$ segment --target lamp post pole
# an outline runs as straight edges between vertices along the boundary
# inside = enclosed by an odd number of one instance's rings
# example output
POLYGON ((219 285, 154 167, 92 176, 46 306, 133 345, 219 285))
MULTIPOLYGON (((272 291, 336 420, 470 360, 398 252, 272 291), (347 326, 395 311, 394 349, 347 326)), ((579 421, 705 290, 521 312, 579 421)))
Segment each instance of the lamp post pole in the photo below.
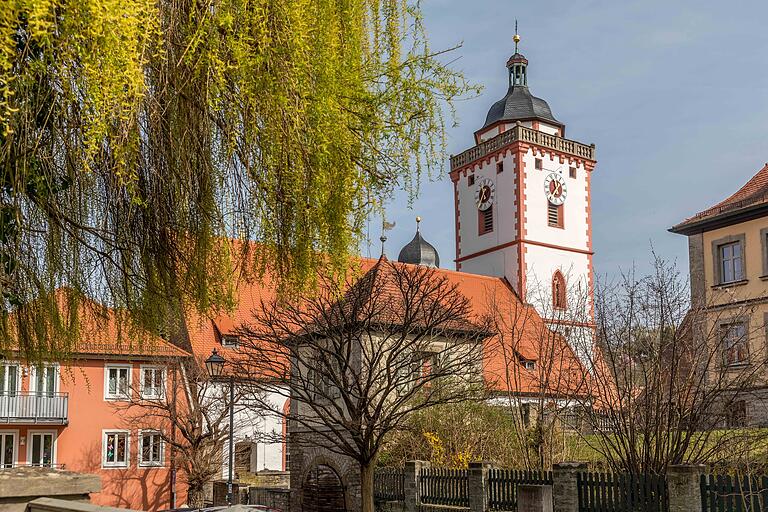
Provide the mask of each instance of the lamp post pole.
POLYGON ((228 379, 223 377, 223 372, 226 361, 218 352, 215 348, 210 357, 205 361, 205 365, 211 380, 221 382, 228 381, 230 398, 229 403, 229 452, 228 457, 229 463, 228 470, 227 493, 227 505, 233 505, 233 492, 234 438, 234 391, 235 381, 234 376, 230 375, 228 379))
POLYGON ((233 421, 234 411, 234 377, 230 377, 229 382, 230 399, 229 404, 229 459, 227 493, 227 500, 229 506, 233 505, 233 469, 234 439, 233 421))

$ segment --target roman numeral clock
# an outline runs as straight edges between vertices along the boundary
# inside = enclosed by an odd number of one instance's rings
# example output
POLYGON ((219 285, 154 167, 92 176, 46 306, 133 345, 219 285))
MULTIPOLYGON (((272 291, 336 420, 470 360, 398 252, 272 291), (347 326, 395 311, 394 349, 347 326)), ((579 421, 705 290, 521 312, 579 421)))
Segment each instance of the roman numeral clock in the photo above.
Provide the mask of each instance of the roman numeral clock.
POLYGON ((488 210, 493 204, 495 193, 495 183, 489 178, 486 177, 479 180, 475 193, 475 203, 478 209, 482 211, 488 210))
POLYGON ((544 185, 545 193, 548 201, 552 204, 558 206, 562 205, 565 201, 567 194, 567 188, 565 180, 561 174, 552 172, 545 178, 544 185))

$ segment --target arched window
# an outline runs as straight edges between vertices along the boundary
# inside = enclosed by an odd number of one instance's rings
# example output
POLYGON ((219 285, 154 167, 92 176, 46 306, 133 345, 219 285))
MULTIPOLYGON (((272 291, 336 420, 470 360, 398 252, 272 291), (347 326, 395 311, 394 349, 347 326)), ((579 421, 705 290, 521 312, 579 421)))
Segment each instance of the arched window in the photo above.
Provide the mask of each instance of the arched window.
POLYGON ((552 285, 553 307, 556 309, 567 309, 566 294, 566 284, 565 279, 559 270, 554 273, 552 281, 552 285))

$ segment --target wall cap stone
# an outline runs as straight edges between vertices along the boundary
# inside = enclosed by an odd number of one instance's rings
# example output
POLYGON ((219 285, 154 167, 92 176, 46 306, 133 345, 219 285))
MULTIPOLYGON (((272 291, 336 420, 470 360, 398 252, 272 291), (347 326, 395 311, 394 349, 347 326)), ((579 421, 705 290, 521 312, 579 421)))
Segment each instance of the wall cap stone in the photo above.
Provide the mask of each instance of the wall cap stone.
POLYGON ((50 498, 38 498, 28 503, 27 510, 33 512, 43 511, 58 512, 137 512, 130 509, 98 506, 88 503, 76 502, 65 500, 50 498))

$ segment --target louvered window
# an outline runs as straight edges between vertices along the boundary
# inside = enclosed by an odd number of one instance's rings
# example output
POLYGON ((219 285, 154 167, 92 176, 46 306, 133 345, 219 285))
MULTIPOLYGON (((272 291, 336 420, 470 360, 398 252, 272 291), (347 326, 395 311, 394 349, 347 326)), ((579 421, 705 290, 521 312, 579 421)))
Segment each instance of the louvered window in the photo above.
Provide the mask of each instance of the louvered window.
POLYGON ((483 211, 479 211, 479 234, 482 235, 489 233, 493 231, 493 208, 489 207, 488 209, 483 211))
POLYGON ((551 203, 548 203, 548 209, 547 213, 549 226, 563 228, 563 205, 555 205, 551 203))

